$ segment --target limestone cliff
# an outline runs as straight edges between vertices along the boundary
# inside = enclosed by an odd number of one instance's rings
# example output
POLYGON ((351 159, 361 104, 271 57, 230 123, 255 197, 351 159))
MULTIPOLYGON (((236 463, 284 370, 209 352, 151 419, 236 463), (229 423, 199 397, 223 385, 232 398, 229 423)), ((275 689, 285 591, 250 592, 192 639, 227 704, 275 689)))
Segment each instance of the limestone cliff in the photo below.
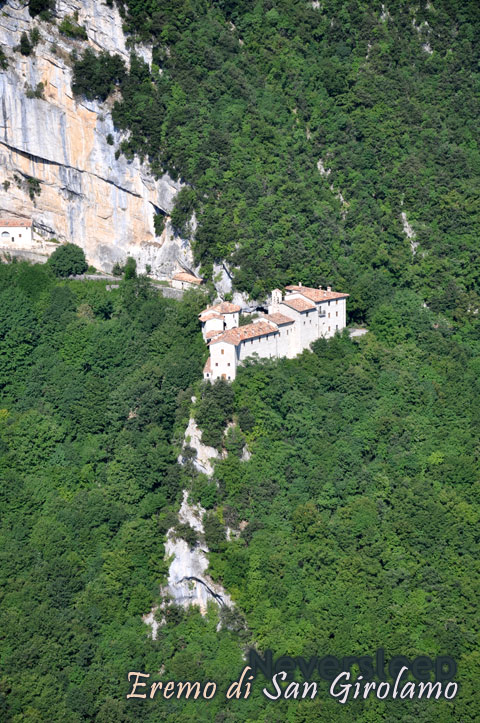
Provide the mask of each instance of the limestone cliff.
MULTIPOLYGON (((96 51, 105 50, 129 57, 118 9, 93 0, 59 0, 56 4, 53 23, 30 18, 26 1, 8 0, 0 5, 0 42, 8 61, 7 69, 0 73, 0 215, 33 218, 36 239, 55 237, 60 241, 73 241, 84 248, 89 262, 100 269, 109 271, 116 261, 123 262, 128 254, 134 257, 141 272, 149 264, 155 277, 169 277, 182 264, 193 266, 189 243, 173 235, 168 217, 180 185, 165 175, 157 181, 138 159, 129 162, 121 154, 117 159, 114 155, 122 136, 114 127, 107 104, 76 100, 71 93, 72 72, 70 54, 74 48, 80 54, 88 44, 96 51), (57 28, 62 19, 76 14, 79 24, 86 28, 88 41, 74 40, 61 34, 57 28), (34 26, 38 28, 41 38, 30 56, 25 56, 15 49, 19 44, 22 32, 30 32, 34 26), (167 216, 166 227, 161 237, 155 237, 154 217, 157 212, 167 216), (43 83, 42 97, 34 97, 38 83, 43 83)), ((135 51, 149 61, 149 51, 138 46, 135 51)))

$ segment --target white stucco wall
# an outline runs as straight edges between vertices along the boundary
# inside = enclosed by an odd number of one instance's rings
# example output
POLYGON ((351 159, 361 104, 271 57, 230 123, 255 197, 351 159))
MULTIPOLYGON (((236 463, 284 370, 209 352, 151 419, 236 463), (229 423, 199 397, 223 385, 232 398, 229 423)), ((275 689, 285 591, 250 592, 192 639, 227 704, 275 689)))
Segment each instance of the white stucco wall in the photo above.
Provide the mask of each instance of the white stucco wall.
POLYGON ((224 320, 220 317, 215 317, 208 320, 202 324, 202 333, 204 337, 210 331, 224 331, 224 320))
POLYGON ((277 343, 278 343, 279 332, 273 332, 269 334, 258 338, 246 340, 240 343, 238 350, 239 361, 242 362, 243 360, 256 354, 261 358, 276 358, 279 356, 277 343))
POLYGON ((223 314, 225 319, 225 327, 227 330, 231 328, 235 328, 239 326, 239 312, 235 312, 233 313, 229 313, 223 314))
POLYGON ((232 344, 222 342, 218 342, 211 345, 210 349, 211 365, 211 378, 213 381, 223 377, 228 381, 232 381, 236 375, 237 360, 236 347, 232 344))
POLYGON ((3 248, 8 248, 9 245, 14 246, 17 248, 30 248, 32 244, 32 228, 22 226, 18 227, 6 226, 0 226, 0 242, 3 248))

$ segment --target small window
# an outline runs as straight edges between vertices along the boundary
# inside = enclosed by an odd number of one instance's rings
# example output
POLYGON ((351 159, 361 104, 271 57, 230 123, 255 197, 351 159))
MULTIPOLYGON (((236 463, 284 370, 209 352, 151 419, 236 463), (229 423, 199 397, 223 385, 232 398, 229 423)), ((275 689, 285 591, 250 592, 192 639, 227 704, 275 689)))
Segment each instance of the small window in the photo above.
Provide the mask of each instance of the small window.
POLYGON ((328 330, 330 333, 331 328, 329 325, 328 330))
POLYGON ((19 238, 23 237, 22 236, 21 232, 19 235, 19 238))
POLYGON ((303 322, 304 326, 306 322, 305 323, 305 319, 303 322))
POLYGON ((336 330, 338 330, 338 325, 336 325, 336 330))
POLYGON ((230 363, 227 363, 227 366, 230 367, 230 363))
POLYGON ((222 356, 224 354, 224 350, 222 347, 221 352, 222 356))
POLYGON ((330 306, 330 301, 328 301, 328 306, 330 306))
POLYGON ((338 311, 336 311, 336 317, 338 317, 338 311))
POLYGON ((218 367, 218 363, 214 363, 216 364, 214 365, 218 367))
POLYGON ((312 321, 310 318, 310 323, 311 325, 312 321))
POLYGON ((228 380, 232 379, 230 378, 232 377, 228 376, 228 380))
POLYGON ((328 318, 330 318, 330 312, 328 312, 328 318))

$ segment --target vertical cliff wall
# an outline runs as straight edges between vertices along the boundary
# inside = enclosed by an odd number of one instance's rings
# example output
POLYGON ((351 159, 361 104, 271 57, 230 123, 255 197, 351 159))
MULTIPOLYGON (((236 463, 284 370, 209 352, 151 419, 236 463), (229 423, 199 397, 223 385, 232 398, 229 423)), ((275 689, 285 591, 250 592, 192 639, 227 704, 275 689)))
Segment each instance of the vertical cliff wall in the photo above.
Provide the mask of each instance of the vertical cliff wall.
MULTIPOLYGON (((55 4, 53 23, 30 18, 26 1, 9 0, 0 4, 0 43, 7 58, 8 67, 0 73, 0 215, 33 219, 36 240, 55 237, 60 241, 72 241, 84 248, 89 262, 100 269, 109 271, 116 261, 123 262, 128 254, 136 258, 140 272, 149 264, 156 277, 170 276, 181 263, 192 266, 190 244, 174 235, 169 222, 160 237, 155 236, 154 219, 155 213, 169 214, 180 185, 167 175, 155 180, 146 166, 137 159, 128 162, 122 155, 115 159, 115 151, 123 136, 115 130, 107 104, 75 100, 71 90, 72 73, 70 55, 74 48, 79 54, 89 45, 96 51, 104 50, 121 55, 128 63, 128 56, 120 16, 116 7, 92 0, 61 0, 55 4), (75 16, 87 32, 88 40, 74 40, 61 34, 58 28, 62 18, 75 16), (38 27, 40 38, 31 55, 25 56, 15 49, 19 45, 22 32, 30 33, 33 27, 38 27), (39 83, 43 84, 42 97, 34 97, 39 83), (106 141, 110 133, 113 139, 113 146, 106 141)), ((135 51, 149 61, 149 50, 139 47, 135 51)))

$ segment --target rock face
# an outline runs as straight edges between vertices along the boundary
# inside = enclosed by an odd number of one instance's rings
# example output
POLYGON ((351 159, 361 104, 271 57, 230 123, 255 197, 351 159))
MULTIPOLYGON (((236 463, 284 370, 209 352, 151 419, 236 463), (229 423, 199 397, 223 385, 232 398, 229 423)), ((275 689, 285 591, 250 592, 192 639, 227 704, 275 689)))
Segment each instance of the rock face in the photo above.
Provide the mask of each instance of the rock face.
MULTIPOLYGON (((189 423, 186 429, 184 447, 187 446, 191 448, 196 452, 196 456, 193 461, 195 468, 200 472, 210 477, 213 473, 212 461, 221 457, 220 453, 214 448, 203 444, 201 431, 198 427, 194 418, 190 417, 189 423)), ((183 462, 183 456, 180 455, 178 461, 181 465, 183 462)))
MULTIPOLYGON (((30 18, 26 3, 10 0, 2 4, 0 16, 0 43, 7 57, 9 67, 0 73, 0 185, 0 215, 33 219, 35 239, 55 237, 60 241, 73 241, 84 249, 89 262, 101 270, 110 271, 116 261, 123 262, 128 254, 134 257, 141 272, 150 264, 152 275, 162 278, 169 277, 183 264, 193 267, 190 245, 173 234, 168 218, 180 185, 165 174, 161 179, 154 179, 147 166, 136 159, 128 162, 122 154, 115 159, 115 152, 123 136, 114 127, 107 104, 75 100, 71 90, 72 72, 70 54, 74 49, 80 54, 89 45, 96 51, 105 50, 128 57, 120 16, 116 7, 89 0, 61 0, 56 4, 55 17, 59 24, 64 17, 78 13, 78 23, 86 28, 88 41, 73 40, 62 35, 55 24, 30 18), (19 43, 22 32, 29 32, 37 26, 41 36, 31 55, 25 57, 15 48, 19 43), (167 217, 166 228, 160 237, 155 236, 154 217, 157 212, 167 217), (42 97, 33 97, 39 83, 43 83, 42 97), (36 179, 36 193, 28 183, 28 178, 36 179)), ((147 49, 137 47, 136 52, 148 62, 150 58, 147 49)))
MULTIPOLYGON (((231 599, 221 586, 214 583, 206 574, 208 566, 207 547, 198 545, 193 549, 182 539, 176 539, 172 529, 168 532, 165 553, 167 558, 171 557, 172 561, 169 570, 167 589, 165 590, 175 603, 184 607, 192 605, 198 605, 203 615, 206 611, 208 601, 212 600, 220 606, 232 606, 231 599)), ((202 520, 205 510, 198 505, 189 505, 188 500, 188 492, 184 491, 183 501, 179 513, 179 522, 187 523, 202 536, 204 531, 202 520)))
MULTIPOLYGON (((170 562, 167 584, 161 589, 162 594, 171 602, 182 607, 187 608, 193 605, 198 606, 202 615, 206 614, 208 602, 213 602, 220 607, 233 608, 233 603, 230 597, 221 586, 215 583, 206 573, 209 564, 207 555, 208 551, 206 545, 190 547, 185 540, 176 537, 174 527, 167 531, 167 540, 165 544, 165 556, 170 562)), ((202 519, 205 511, 200 505, 188 504, 188 492, 184 490, 182 503, 178 516, 179 522, 188 524, 202 537, 204 532, 202 519)), ((161 614, 158 608, 154 607, 149 613, 143 616, 143 621, 152 628, 152 638, 156 639, 160 622, 161 614)))

